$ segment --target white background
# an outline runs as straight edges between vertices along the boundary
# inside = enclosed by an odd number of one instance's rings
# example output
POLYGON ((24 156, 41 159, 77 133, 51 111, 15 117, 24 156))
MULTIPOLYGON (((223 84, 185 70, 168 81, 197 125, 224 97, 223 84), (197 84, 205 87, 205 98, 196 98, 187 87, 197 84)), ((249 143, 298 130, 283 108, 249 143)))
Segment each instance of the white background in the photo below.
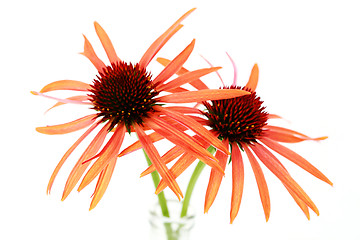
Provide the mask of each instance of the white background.
MULTIPOLYGON (((272 208, 269 223, 265 221, 254 178, 249 163, 245 163, 246 170, 244 196, 238 217, 233 224, 229 225, 229 216, 231 189, 231 174, 228 170, 215 203, 206 215, 202 215, 204 198, 209 172, 208 168, 204 171, 195 190, 193 204, 199 214, 192 235, 194 239, 360 239, 359 226, 360 203, 359 176, 359 107, 358 90, 360 78, 360 17, 358 1, 142 1, 58 1, 4 1, 0 2, 1 134, 0 187, 0 239, 148 239, 148 209, 155 200, 154 191, 150 177, 139 178, 139 173, 147 167, 141 152, 119 159, 112 181, 103 199, 93 211, 87 211, 94 185, 88 186, 82 193, 73 192, 65 202, 60 201, 63 186, 74 162, 86 145, 81 145, 60 172, 50 196, 46 195, 47 182, 55 166, 65 152, 82 133, 78 132, 62 136, 49 136, 36 133, 35 127, 69 121, 84 114, 83 107, 65 106, 43 115, 54 101, 30 95, 31 90, 40 90, 45 84, 62 79, 72 79, 91 82, 97 72, 87 59, 77 53, 83 50, 83 33, 90 40, 99 56, 105 60, 105 55, 93 29, 93 21, 98 21, 108 33, 121 59, 134 62, 138 61, 149 45, 182 14, 193 7, 197 7, 196 11, 184 21, 185 26, 157 55, 173 59, 193 38, 197 39, 195 50, 185 66, 191 70, 207 66, 198 54, 203 55, 215 65, 224 66, 220 72, 227 83, 232 82, 232 67, 225 54, 227 50, 238 64, 240 85, 247 81, 252 66, 256 61, 261 69, 258 90, 269 112, 281 115, 285 120, 278 120, 274 123, 294 129, 314 137, 329 135, 326 141, 295 144, 289 147, 305 157, 327 175, 335 184, 331 187, 281 159, 319 208, 320 216, 312 214, 309 222, 278 180, 265 170, 270 192, 272 208)), ((204 79, 214 87, 220 86, 218 79, 210 76, 204 79)), ((190 171, 178 180, 184 192, 190 171)), ((149 67, 155 75, 162 69, 155 61, 149 67)), ((126 137, 126 145, 135 139, 126 137)))

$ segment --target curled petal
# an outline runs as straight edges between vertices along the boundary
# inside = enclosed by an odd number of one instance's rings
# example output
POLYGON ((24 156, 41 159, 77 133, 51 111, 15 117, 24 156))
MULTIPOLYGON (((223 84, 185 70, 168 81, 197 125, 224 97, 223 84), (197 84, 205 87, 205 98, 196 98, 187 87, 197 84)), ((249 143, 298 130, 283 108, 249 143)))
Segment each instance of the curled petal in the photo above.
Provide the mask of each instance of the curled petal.
POLYGON ((40 93, 43 93, 51 91, 60 90, 65 90, 84 91, 89 91, 91 88, 89 84, 80 81, 72 80, 59 80, 46 85, 40 91, 40 93))
POLYGON ((259 73, 259 69, 257 64, 255 64, 252 69, 248 83, 247 82, 246 87, 251 89, 251 91, 255 91, 258 83, 259 73))
POLYGON ((92 114, 68 123, 50 126, 42 127, 37 127, 36 130, 37 131, 44 134, 47 134, 51 135, 56 134, 65 134, 79 130, 84 128, 90 125, 94 122, 96 118, 96 114, 92 114))
POLYGON ((120 60, 116 53, 112 43, 110 39, 104 29, 96 22, 94 22, 95 29, 98 36, 107 55, 111 63, 115 63, 119 61, 121 61, 120 60))
POLYGON ((218 89, 220 90, 212 89, 207 89, 205 90, 191 91, 171 94, 157 98, 157 101, 161 102, 172 103, 185 103, 200 102, 209 100, 213 100, 228 99, 250 94, 249 92, 243 90, 235 89, 218 89))
MULTIPOLYGON (((67 100, 71 100, 83 102, 89 100, 89 96, 85 95, 78 95, 80 96, 75 96, 67 98, 65 99, 67 100)), ((52 109, 59 106, 66 104, 68 103, 61 102, 57 102, 57 103, 52 106, 52 107, 45 111, 47 112, 52 109)))
POLYGON ((267 125, 263 128, 266 129, 265 133, 267 138, 280 142, 284 142, 293 143, 299 142, 307 140, 315 140, 315 141, 327 139, 327 137, 311 138, 303 134, 296 131, 281 127, 267 125))
POLYGON ((177 21, 158 38, 155 40, 145 53, 139 62, 140 68, 146 68, 149 63, 157 53, 165 44, 177 31, 181 29, 182 25, 180 23, 189 15, 196 9, 194 8, 193 8, 180 17, 177 21))
POLYGON ((36 95, 48 98, 54 100, 58 101, 59 102, 66 103, 79 104, 88 105, 92 105, 92 103, 90 102, 85 102, 76 100, 68 99, 62 99, 50 96, 47 95, 39 92, 33 91, 30 92, 34 95, 36 95))
POLYGON ((88 58, 92 63, 98 71, 98 72, 103 73, 103 69, 107 68, 106 67, 106 65, 99 59, 94 50, 92 46, 88 40, 85 36, 86 35, 82 35, 84 36, 85 43, 84 41, 84 52, 80 53, 81 54, 88 58))

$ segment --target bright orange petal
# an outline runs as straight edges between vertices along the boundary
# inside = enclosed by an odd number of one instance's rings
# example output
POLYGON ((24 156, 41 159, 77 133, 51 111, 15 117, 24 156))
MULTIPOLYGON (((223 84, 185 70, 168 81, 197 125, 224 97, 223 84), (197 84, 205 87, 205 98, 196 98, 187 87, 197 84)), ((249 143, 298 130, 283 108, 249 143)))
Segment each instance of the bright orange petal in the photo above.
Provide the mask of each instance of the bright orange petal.
MULTIPOLYGON (((202 90, 207 89, 209 88, 199 79, 196 80, 191 82, 190 81, 190 86, 191 85, 198 90, 202 90)), ((157 61, 165 67, 171 62, 170 60, 163 58, 157 58, 157 61)), ((189 72, 188 70, 183 67, 182 66, 176 74, 178 75, 182 75, 189 72)))
POLYGON ((100 174, 96 187, 94 192, 93 197, 89 210, 90 210, 94 209, 103 196, 108 186, 112 176, 116 163, 116 158, 114 159, 112 159, 102 172, 100 174))
POLYGON ((152 163, 153 164, 160 175, 164 180, 169 187, 175 194, 178 198, 183 197, 182 193, 173 175, 166 166, 155 147, 149 138, 145 133, 144 131, 139 125, 135 124, 134 126, 139 139, 139 140, 143 146, 144 149, 152 163))
POLYGON ((194 49, 195 41, 194 39, 180 54, 173 59, 153 81, 154 84, 163 83, 176 73, 182 66, 186 61, 194 49))
POLYGON ((82 163, 86 160, 94 156, 98 151, 102 145, 108 133, 108 130, 111 124, 109 121, 105 126, 102 127, 102 128, 94 138, 87 148, 83 153, 73 168, 71 172, 68 177, 67 181, 65 185, 62 197, 62 201, 65 200, 70 193, 78 182, 85 171, 90 164, 91 163, 90 161, 85 163, 82 163))
POLYGON ((310 216, 308 206, 295 194, 292 190, 285 186, 288 191, 293 198, 297 204, 301 209, 306 216, 308 220, 310 220, 310 216))
POLYGON ((191 13, 196 9, 194 8, 187 12, 182 16, 168 29, 158 38, 155 40, 145 53, 139 62, 140 68, 146 68, 149 63, 157 53, 165 44, 182 26, 180 23, 191 13))
MULTIPOLYGON (((204 211, 206 214, 213 203, 215 199, 222 181, 224 175, 213 169, 212 168, 209 181, 206 193, 205 200, 204 209, 204 211)), ((221 167, 225 171, 228 155, 225 154, 219 151, 217 151, 215 155, 218 160, 221 167)), ((223 140, 224 144, 228 146, 230 144, 226 141, 228 140, 223 140)))
POLYGON ((308 206, 319 216, 319 212, 316 206, 305 192, 296 182, 284 168, 272 153, 260 144, 256 144, 254 145, 250 145, 251 148, 255 153, 258 157, 271 172, 288 188, 302 200, 308 206))
POLYGON ((220 150, 226 154, 230 154, 227 149, 229 148, 226 146, 215 136, 202 125, 188 116, 179 113, 174 111, 169 110, 160 106, 154 106, 154 109, 161 113, 165 114, 166 115, 183 124, 198 135, 208 142, 216 148, 220 150))
POLYGON ((80 81, 72 80, 59 80, 46 85, 40 91, 40 93, 43 93, 58 90, 65 90, 84 91, 89 91, 91 88, 89 84, 80 81))
POLYGON ((246 145, 242 145, 247 155, 252 167, 257 183, 261 200, 263 207, 266 219, 266 221, 268 221, 270 214, 270 200, 269 193, 266 181, 262 170, 258 162, 255 158, 254 156, 246 145))
POLYGON ((215 67, 213 68, 209 68, 201 69, 186 73, 182 75, 181 75, 175 79, 170 81, 169 83, 161 85, 158 87, 157 88, 158 91, 167 91, 181 86, 187 83, 194 81, 203 76, 218 70, 222 68, 220 67, 215 67))
POLYGON ((99 122, 98 122, 94 124, 71 146, 63 156, 59 163, 58 163, 51 176, 47 187, 47 193, 49 194, 51 190, 53 183, 56 177, 62 166, 67 159, 70 155, 81 142, 98 126, 99 122))
POLYGON ((257 64, 255 64, 252 69, 248 83, 247 82, 246 87, 251 89, 251 91, 255 91, 258 83, 259 73, 259 69, 257 64))
POLYGON ((305 159, 298 154, 276 142, 270 139, 264 138, 260 140, 263 143, 271 149, 283 156, 294 163, 308 172, 314 176, 327 183, 331 185, 333 185, 333 183, 322 173, 315 167, 305 159))
POLYGON ((315 140, 315 141, 327 139, 327 137, 311 138, 303 134, 293 130, 281 127, 267 125, 263 128, 266 129, 265 133, 268 138, 276 141, 283 142, 294 143, 303 141, 308 140, 315 140))
POLYGON ((228 99, 250 94, 249 92, 243 90, 235 89, 207 89, 205 90, 191 91, 171 94, 157 98, 156 100, 160 102, 173 103, 187 103, 200 102, 210 100, 215 100, 228 99))
POLYGON ((73 121, 68 123, 50 126, 42 127, 37 127, 36 130, 40 133, 52 135, 55 134, 65 134, 79 130, 84 128, 92 124, 96 119, 96 114, 92 114, 73 121))
POLYGON ((232 191, 231 204, 230 219, 230 223, 234 223, 233 222, 236 217, 238 213, 241 202, 243 190, 244 182, 244 167, 242 158, 240 150, 237 144, 238 143, 232 143, 232 149, 231 147, 232 152, 231 156, 232 166, 232 191))
POLYGON ((108 164, 112 160, 116 159, 123 141, 126 129, 124 125, 120 125, 122 126, 118 126, 114 133, 108 142, 104 147, 102 151, 100 152, 99 157, 88 171, 84 177, 78 189, 78 191, 80 191, 90 183, 108 164))
POLYGON ((119 61, 121 61, 119 57, 117 55, 114 48, 112 43, 110 39, 104 29, 96 22, 94 22, 95 29, 98 36, 107 55, 111 63, 115 63, 119 61))
POLYGON ((184 150, 188 151, 198 157, 202 161, 206 164, 213 168, 214 168, 223 173, 223 169, 219 165, 217 162, 218 160, 192 138, 188 135, 177 129, 165 122, 161 119, 153 115, 147 122, 149 126, 151 126, 153 130, 159 133, 172 142, 176 145, 181 146, 184 150))
POLYGON ((85 40, 84 47, 84 52, 80 53, 81 54, 88 58, 99 72, 102 73, 103 73, 103 69, 107 68, 106 67, 106 66, 98 57, 94 51, 94 50, 92 46, 88 40, 85 36, 86 35, 83 35, 85 40))

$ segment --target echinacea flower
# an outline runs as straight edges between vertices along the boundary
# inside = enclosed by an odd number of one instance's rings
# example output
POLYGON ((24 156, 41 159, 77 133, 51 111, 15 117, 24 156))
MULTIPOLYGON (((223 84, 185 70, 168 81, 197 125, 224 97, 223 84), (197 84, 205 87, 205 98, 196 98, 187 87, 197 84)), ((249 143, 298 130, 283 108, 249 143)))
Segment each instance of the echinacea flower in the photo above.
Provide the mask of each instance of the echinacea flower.
MULTIPOLYGON (((202 121, 203 125, 205 121, 212 133, 231 149, 230 157, 232 168, 232 191, 230 217, 230 222, 233 222, 238 213, 242 197, 244 182, 244 167, 241 152, 245 152, 253 170, 256 180, 266 220, 268 221, 270 214, 270 197, 264 174, 258 160, 274 174, 282 183, 309 220, 309 207, 318 215, 319 211, 311 199, 293 178, 284 166, 272 152, 273 151, 289 160, 319 179, 331 185, 333 184, 328 178, 310 163, 298 154, 279 143, 295 143, 308 140, 323 140, 328 137, 312 138, 293 130, 268 124, 268 119, 279 118, 279 116, 267 113, 260 98, 255 92, 258 82, 259 69, 256 63, 253 68, 248 83, 243 87, 237 86, 237 71, 234 61, 230 58, 234 68, 234 80, 232 85, 222 89, 241 89, 252 93, 241 97, 201 102, 206 110, 198 112, 207 119, 202 121)), ((181 156, 170 169, 175 178, 188 168, 197 158, 188 153, 182 153, 178 147, 174 147, 163 156, 167 163, 181 156)), ((210 177, 205 198, 204 211, 208 212, 216 197, 224 175, 211 169, 210 177)), ((215 155, 225 172, 228 160, 228 156, 217 150, 215 155)), ((205 148, 210 146, 198 136, 194 136, 205 148)), ((163 180, 158 187, 158 192, 162 191, 167 185, 163 180)), ((157 60, 165 66, 170 63, 167 59, 160 58, 157 60)), ((143 174, 147 174, 155 169, 151 166, 143 174)), ((186 70, 182 69, 178 74, 182 74, 186 70)))
POLYGON ((79 186, 78 191, 84 188, 98 176, 97 182, 90 209, 94 208, 102 197, 110 181, 126 131, 136 133, 142 146, 162 178, 179 199, 182 195, 180 188, 153 144, 152 140, 144 131, 152 130, 188 152, 196 156, 210 166, 222 171, 215 157, 210 154, 191 137, 179 129, 187 128, 202 136, 207 142, 225 153, 229 153, 220 141, 209 133, 205 128, 191 117, 184 115, 184 110, 180 107, 167 107, 162 105, 169 103, 186 103, 220 99, 225 94, 230 97, 240 96, 249 93, 242 90, 210 90, 186 92, 178 92, 178 88, 182 85, 192 81, 199 81, 198 78, 215 71, 220 68, 209 68, 193 71, 171 80, 170 79, 183 65, 193 50, 195 41, 191 42, 165 69, 154 78, 147 69, 148 64, 171 37, 182 28, 181 21, 187 17, 195 9, 192 9, 183 15, 150 46, 138 63, 134 64, 125 62, 118 57, 110 39, 102 27, 95 21, 95 29, 110 62, 109 66, 98 58, 92 46, 85 36, 84 52, 82 54, 90 60, 99 73, 91 84, 73 80, 62 80, 51 83, 42 88, 39 92, 32 92, 33 94, 51 98, 58 101, 53 107, 68 103, 78 104, 87 106, 94 110, 94 113, 64 124, 35 128, 38 132, 46 134, 65 134, 89 127, 86 131, 68 150, 57 165, 50 179, 47 190, 49 192, 60 169, 73 151, 94 129, 101 128, 73 168, 66 183, 62 198, 63 201, 76 185, 84 173, 85 174, 79 186), (66 99, 55 98, 44 94, 56 90, 68 90, 79 91, 83 93, 66 99), (112 136, 102 148, 102 146, 108 133, 112 136), (92 161, 91 167, 87 170, 92 161))

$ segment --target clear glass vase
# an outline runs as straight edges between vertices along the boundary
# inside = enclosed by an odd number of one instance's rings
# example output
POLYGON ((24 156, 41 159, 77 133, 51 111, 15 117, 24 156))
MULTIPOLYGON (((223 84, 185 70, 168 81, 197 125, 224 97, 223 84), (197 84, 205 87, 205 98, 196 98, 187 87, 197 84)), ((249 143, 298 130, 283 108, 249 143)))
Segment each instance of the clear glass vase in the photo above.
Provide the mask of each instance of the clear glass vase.
POLYGON ((150 210, 150 220, 149 218, 151 228, 150 231, 150 240, 189 240, 191 229, 193 228, 195 221, 195 214, 193 209, 191 208, 188 209, 187 216, 183 217, 179 216, 181 215, 182 202, 180 202, 175 200, 171 201, 171 200, 167 202, 170 217, 164 217, 162 214, 161 208, 159 204, 155 204, 150 210))

